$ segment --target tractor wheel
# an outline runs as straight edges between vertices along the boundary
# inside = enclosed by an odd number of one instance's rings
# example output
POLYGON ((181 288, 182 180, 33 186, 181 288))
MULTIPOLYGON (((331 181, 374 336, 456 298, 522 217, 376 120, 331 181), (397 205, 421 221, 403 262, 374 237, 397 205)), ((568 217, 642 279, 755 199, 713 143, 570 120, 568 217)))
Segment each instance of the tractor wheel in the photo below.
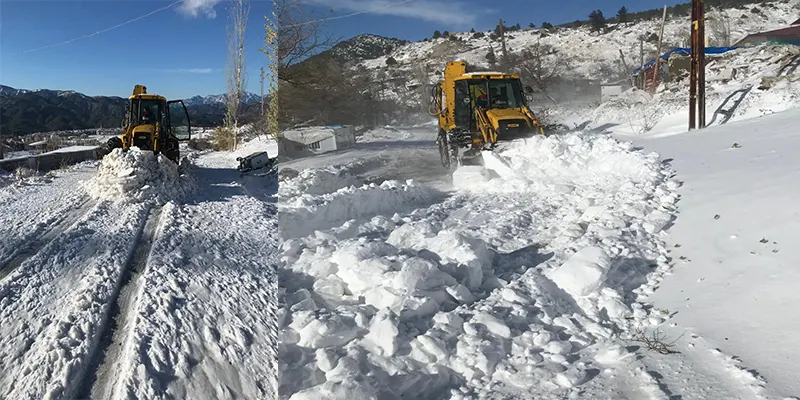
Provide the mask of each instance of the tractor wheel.
POLYGON ((445 168, 450 169, 451 163, 449 148, 448 143, 447 136, 445 132, 440 130, 437 138, 438 152, 439 150, 440 160, 442 164, 445 168))
POLYGON ((180 156, 179 143, 176 139, 170 138, 165 141, 165 145, 163 148, 163 152, 166 157, 170 160, 179 165, 180 160, 180 156))
POLYGON ((118 137, 111 137, 107 142, 107 147, 109 151, 112 151, 117 148, 122 148, 123 144, 122 140, 118 137))

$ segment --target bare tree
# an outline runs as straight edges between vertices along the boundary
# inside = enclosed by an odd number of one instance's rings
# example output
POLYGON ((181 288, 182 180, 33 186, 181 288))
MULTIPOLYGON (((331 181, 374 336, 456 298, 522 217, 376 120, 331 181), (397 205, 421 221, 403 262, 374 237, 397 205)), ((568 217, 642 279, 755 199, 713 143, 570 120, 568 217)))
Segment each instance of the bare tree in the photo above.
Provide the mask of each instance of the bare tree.
POLYGON ((707 25, 711 34, 717 43, 716 44, 722 47, 727 47, 731 45, 731 26, 730 19, 724 9, 715 8, 710 11, 711 17, 707 19, 707 25))
POLYGON ((238 116, 246 85, 246 74, 244 60, 244 45, 246 26, 250 7, 248 0, 233 0, 233 3, 230 14, 230 23, 228 37, 228 62, 226 70, 227 94, 226 98, 227 106, 225 121, 225 127, 233 137, 232 146, 235 150, 236 144, 236 130, 238 127, 238 116))
POLYGON ((268 55, 270 76, 268 94, 270 100, 266 117, 266 123, 267 129, 277 141, 279 137, 279 99, 278 95, 280 62, 278 44, 279 35, 278 14, 278 5, 276 0, 272 0, 273 5, 272 18, 265 16, 266 21, 265 26, 266 33, 264 47, 259 50, 268 55))
POLYGON ((300 64, 312 56, 330 48, 337 42, 331 36, 323 34, 322 30, 324 18, 316 18, 305 16, 300 2, 291 0, 273 0, 278 29, 278 53, 277 57, 279 72, 278 81, 299 85, 312 83, 305 74, 303 68, 299 68, 300 64))
POLYGON ((431 93, 430 80, 427 68, 427 64, 421 64, 414 70, 415 78, 419 85, 417 89, 420 95, 420 107, 423 112, 428 110, 429 106, 431 93))
POLYGON ((259 50, 268 55, 270 62, 271 79, 269 95, 270 99, 268 115, 268 124, 273 136, 279 137, 281 130, 299 123, 321 119, 321 115, 309 104, 313 102, 319 103, 324 96, 321 92, 327 84, 326 69, 324 64, 328 61, 327 57, 309 60, 314 56, 332 47, 336 42, 329 36, 324 35, 322 31, 324 18, 314 18, 303 10, 301 2, 294 0, 272 0, 273 6, 272 18, 265 16, 265 47, 259 50))
POLYGON ((552 101, 556 103, 554 99, 548 94, 548 89, 570 68, 570 64, 569 60, 559 53, 557 49, 550 45, 542 43, 538 40, 535 44, 527 48, 520 53, 513 56, 511 65, 513 65, 512 71, 520 74, 522 78, 531 84, 531 86, 546 96, 552 101))

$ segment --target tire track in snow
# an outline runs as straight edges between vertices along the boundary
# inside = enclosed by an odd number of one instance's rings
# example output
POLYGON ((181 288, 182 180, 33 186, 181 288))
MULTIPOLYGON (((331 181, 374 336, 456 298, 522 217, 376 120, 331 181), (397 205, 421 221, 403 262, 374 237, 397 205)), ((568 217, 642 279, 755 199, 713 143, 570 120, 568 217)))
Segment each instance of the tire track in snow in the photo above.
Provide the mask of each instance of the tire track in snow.
POLYGON ((117 376, 119 359, 133 323, 132 319, 135 301, 138 297, 143 275, 150 257, 150 252, 160 226, 162 207, 153 206, 149 211, 140 228, 135 249, 132 253, 124 272, 117 291, 114 295, 115 299, 107 317, 107 322, 103 325, 100 342, 89 363, 89 370, 85 376, 84 383, 79 392, 78 398, 106 399, 112 397, 113 385, 117 376))
POLYGON ((0 280, 6 277, 27 260, 38 252, 45 246, 64 232, 76 223, 92 209, 98 203, 86 196, 78 205, 76 209, 66 213, 66 215, 50 229, 45 231, 37 237, 25 247, 12 254, 9 259, 0 263, 0 280))

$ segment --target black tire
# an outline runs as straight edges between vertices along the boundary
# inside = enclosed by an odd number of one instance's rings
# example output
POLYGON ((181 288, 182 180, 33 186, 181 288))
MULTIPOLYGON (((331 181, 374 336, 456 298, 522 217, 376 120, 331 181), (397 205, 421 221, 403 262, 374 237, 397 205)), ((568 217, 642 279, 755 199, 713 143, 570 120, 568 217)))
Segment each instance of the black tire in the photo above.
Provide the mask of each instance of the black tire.
POLYGON ((180 159, 179 143, 176 139, 170 138, 165 141, 165 145, 163 148, 163 154, 170 160, 179 165, 180 159))
POLYGON ((437 137, 437 141, 438 149, 440 157, 440 161, 445 168, 450 169, 451 162, 449 154, 449 148, 446 134, 441 130, 437 137))
POLYGON ((123 144, 122 140, 118 137, 111 137, 107 142, 107 147, 109 151, 112 151, 117 148, 122 148, 123 144))

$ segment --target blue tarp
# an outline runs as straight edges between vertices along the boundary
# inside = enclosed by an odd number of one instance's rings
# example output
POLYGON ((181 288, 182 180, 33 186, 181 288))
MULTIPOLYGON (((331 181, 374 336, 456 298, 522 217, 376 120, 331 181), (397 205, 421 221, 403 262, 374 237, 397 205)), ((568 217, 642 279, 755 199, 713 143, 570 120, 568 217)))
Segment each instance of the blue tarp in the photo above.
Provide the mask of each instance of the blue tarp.
MULTIPOLYGON (((737 47, 705 47, 705 54, 722 54, 729 51, 736 49, 741 48, 741 46, 737 47)), ((691 50, 690 48, 675 48, 663 54, 660 58, 664 60, 668 60, 671 55, 676 53, 685 55, 689 55, 691 50)), ((633 74, 636 74, 643 69, 647 69, 651 66, 655 64, 655 59, 648 61, 643 67, 636 68, 633 72, 633 74)))

